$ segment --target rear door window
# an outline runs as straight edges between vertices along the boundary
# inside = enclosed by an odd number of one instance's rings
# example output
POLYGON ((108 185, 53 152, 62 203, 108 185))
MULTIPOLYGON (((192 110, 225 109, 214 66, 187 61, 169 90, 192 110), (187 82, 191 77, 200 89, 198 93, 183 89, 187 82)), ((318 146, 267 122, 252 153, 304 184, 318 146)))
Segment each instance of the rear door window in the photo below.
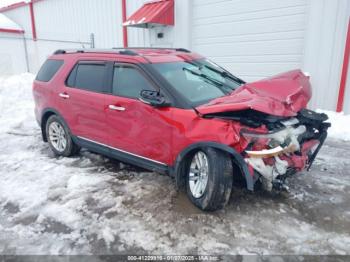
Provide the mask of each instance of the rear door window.
POLYGON ((151 83, 147 80, 145 76, 136 68, 132 66, 128 65, 114 65, 113 82, 113 94, 119 96, 133 98, 139 98, 141 90, 155 90, 151 83))
POLYGON ((50 81, 63 64, 63 60, 47 59, 40 69, 36 77, 36 79, 37 81, 46 82, 50 81))
POLYGON ((68 86, 86 90, 94 92, 102 93, 106 92, 106 63, 104 62, 79 62, 71 72, 67 80, 67 84, 68 86))

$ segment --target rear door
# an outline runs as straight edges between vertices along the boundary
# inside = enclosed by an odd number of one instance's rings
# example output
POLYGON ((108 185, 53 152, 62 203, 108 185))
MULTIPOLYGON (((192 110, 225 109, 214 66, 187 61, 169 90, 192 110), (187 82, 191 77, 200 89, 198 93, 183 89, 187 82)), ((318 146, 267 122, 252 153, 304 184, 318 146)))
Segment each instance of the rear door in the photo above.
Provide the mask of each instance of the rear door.
POLYGON ((103 61, 78 61, 78 62, 70 73, 66 81, 65 85, 60 88, 58 96, 59 111, 67 122, 73 134, 82 138, 101 143, 107 143, 108 139, 105 119, 105 97, 108 90, 109 83, 107 83, 107 63, 103 61))
POLYGON ((126 63, 115 63, 113 70, 113 74, 112 95, 107 96, 106 107, 108 107, 106 116, 110 139, 109 144, 115 149, 121 151, 139 159, 154 162, 152 163, 163 165, 170 162, 171 156, 172 115, 170 108, 156 108, 144 103, 139 100, 141 90, 157 90, 156 86, 138 66, 126 63))

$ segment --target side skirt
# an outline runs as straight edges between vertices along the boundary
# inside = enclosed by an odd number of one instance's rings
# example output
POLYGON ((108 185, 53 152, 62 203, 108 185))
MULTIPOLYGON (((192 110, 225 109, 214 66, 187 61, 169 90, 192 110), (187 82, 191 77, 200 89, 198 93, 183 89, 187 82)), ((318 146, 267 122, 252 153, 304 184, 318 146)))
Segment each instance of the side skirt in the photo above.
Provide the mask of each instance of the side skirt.
POLYGON ((150 160, 147 159, 118 149, 82 138, 81 137, 73 136, 72 138, 75 143, 80 146, 86 148, 91 151, 104 155, 108 157, 116 159, 121 161, 127 163, 149 170, 155 172, 163 174, 170 174, 169 170, 172 169, 165 164, 150 160))

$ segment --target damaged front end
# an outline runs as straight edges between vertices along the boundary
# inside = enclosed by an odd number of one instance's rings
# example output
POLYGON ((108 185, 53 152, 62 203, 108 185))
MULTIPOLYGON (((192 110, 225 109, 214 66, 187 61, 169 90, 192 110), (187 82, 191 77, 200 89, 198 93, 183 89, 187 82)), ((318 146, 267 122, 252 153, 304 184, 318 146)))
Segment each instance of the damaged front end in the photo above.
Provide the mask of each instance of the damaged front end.
POLYGON ((217 118, 240 123, 239 131, 241 136, 238 144, 232 144, 242 155, 255 181, 261 180, 267 190, 285 188, 285 179, 289 176, 305 169, 309 170, 317 154, 325 141, 330 123, 325 122, 329 117, 325 114, 320 114, 311 110, 305 109, 312 93, 308 75, 299 70, 293 70, 273 77, 246 84, 235 90, 229 95, 218 98, 196 108, 199 113, 206 118, 217 118))
POLYGON ((289 117, 275 116, 252 110, 229 112, 225 112, 206 115, 207 119, 213 117, 240 122, 244 127, 240 130, 241 138, 241 144, 246 145, 241 153, 255 181, 261 180, 264 189, 270 191, 273 189, 280 190, 287 189, 285 182, 286 178, 305 169, 309 170, 315 158, 323 144, 327 136, 327 130, 331 123, 325 122, 329 117, 325 114, 320 114, 308 109, 301 109, 295 117, 289 117))
POLYGON ((271 116, 262 117, 257 121, 246 117, 244 121, 247 125, 247 119, 251 121, 248 125, 257 127, 263 125, 267 128, 266 133, 254 132, 251 128, 241 129, 241 134, 248 143, 248 145, 243 153, 246 162, 253 172, 255 176, 258 176, 261 181, 264 188, 269 191, 273 189, 281 190, 286 188, 285 181, 287 177, 305 169, 309 170, 314 160, 325 140, 327 136, 327 130, 330 126, 330 123, 325 122, 328 118, 326 114, 320 114, 310 110, 302 109, 296 117, 288 118, 275 117, 271 116))

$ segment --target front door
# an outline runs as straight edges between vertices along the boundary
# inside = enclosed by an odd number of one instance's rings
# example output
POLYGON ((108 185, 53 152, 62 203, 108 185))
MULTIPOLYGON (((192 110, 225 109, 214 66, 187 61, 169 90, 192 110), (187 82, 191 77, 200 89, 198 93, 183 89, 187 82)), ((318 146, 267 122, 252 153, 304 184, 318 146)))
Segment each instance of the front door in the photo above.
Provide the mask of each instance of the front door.
POLYGON ((158 90, 156 88, 141 69, 134 65, 125 63, 119 63, 114 65, 113 74, 112 95, 108 95, 106 99, 107 114, 106 114, 109 133, 109 145, 115 149, 127 153, 131 156, 163 165, 171 163, 171 138, 172 134, 171 119, 171 112, 170 108, 156 108, 144 103, 139 100, 141 90, 158 90))

